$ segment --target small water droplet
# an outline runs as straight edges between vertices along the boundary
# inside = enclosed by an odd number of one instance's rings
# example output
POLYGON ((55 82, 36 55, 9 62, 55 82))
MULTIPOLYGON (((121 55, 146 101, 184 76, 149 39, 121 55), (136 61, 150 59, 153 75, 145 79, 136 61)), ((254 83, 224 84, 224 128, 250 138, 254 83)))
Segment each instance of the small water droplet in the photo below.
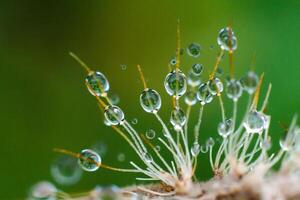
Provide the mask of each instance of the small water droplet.
POLYGON ((186 93, 185 98, 185 103, 188 105, 192 106, 196 104, 197 102, 197 96, 195 92, 191 91, 190 91, 186 93))
POLYGON ((219 135, 223 137, 224 138, 228 137, 234 130, 233 123, 232 119, 227 119, 223 122, 220 122, 218 126, 218 131, 219 135))
POLYGON ((149 139, 153 139, 155 137, 156 133, 153 129, 150 129, 146 131, 146 137, 149 139))
POLYGON ((197 93, 197 98, 200 102, 203 105, 209 103, 213 100, 213 96, 208 88, 207 83, 202 83, 199 87, 197 93))
POLYGON ((88 89, 91 94, 95 96, 105 96, 107 93, 109 89, 109 83, 106 77, 100 72, 93 72, 93 71, 86 77, 85 81, 88 89))
POLYGON ((206 146, 210 147, 214 146, 215 142, 213 138, 212 137, 208 138, 208 140, 206 142, 206 146))
POLYGON ((161 149, 162 148, 158 145, 155 146, 156 151, 158 151, 158 153, 161 149))
POLYGON ((80 157, 78 158, 78 162, 82 169, 86 171, 92 172, 97 170, 100 167, 101 163, 101 157, 95 152, 89 149, 85 149, 80 152, 80 157))
POLYGON ((236 36, 235 36, 233 31, 228 27, 221 29, 218 36, 217 42, 221 49, 228 51, 232 50, 232 51, 236 50, 237 46, 237 40, 236 36))
POLYGON ((175 108, 171 113, 170 121, 172 125, 173 125, 175 130, 178 131, 182 130, 182 128, 185 124, 186 122, 186 118, 185 113, 181 110, 183 109, 177 108, 175 108))
POLYGON ((208 81, 208 85, 209 91, 210 91, 212 95, 217 95, 217 94, 222 92, 223 90, 223 84, 219 78, 216 77, 208 81))
POLYGON ((253 71, 249 71, 247 74, 240 79, 240 82, 244 90, 248 92, 249 94, 253 94, 255 91, 258 84, 259 80, 258 76, 253 71))
POLYGON ((266 118, 263 113, 255 111, 250 111, 247 115, 245 120, 244 122, 244 126, 248 134, 249 133, 260 133, 264 130, 266 122, 266 118))
POLYGON ((122 70, 126 70, 127 69, 127 65, 125 64, 121 64, 120 67, 122 70))
POLYGON ((187 48, 187 52, 189 56, 194 57, 195 57, 195 58, 200 56, 200 54, 201 48, 199 44, 195 43, 191 43, 187 48))
POLYGON ((242 91, 242 87, 241 84, 238 80, 232 79, 230 79, 227 83, 226 93, 228 97, 229 98, 233 100, 234 101, 236 101, 241 97, 243 89, 242 91))
POLYGON ((124 162, 126 158, 125 154, 123 153, 119 153, 117 157, 117 160, 120 162, 124 162))
POLYGON ((119 96, 117 94, 113 93, 108 93, 108 98, 109 98, 111 103, 114 105, 115 105, 119 104, 120 100, 119 96))

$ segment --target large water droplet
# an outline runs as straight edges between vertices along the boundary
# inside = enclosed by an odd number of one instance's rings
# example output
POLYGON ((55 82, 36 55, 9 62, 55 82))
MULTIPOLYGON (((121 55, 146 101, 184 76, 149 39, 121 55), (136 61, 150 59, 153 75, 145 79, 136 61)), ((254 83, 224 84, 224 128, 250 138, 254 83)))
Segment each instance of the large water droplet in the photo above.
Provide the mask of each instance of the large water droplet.
POLYGON ((211 102, 213 100, 213 96, 208 88, 207 83, 202 83, 199 87, 197 93, 197 98, 200 102, 203 106, 204 105, 211 102))
POLYGON ((246 128, 247 133, 260 133, 264 130, 266 122, 266 118, 263 113, 255 111, 250 111, 247 115, 245 120, 243 124, 244 124, 245 130, 246 128))
POLYGON ((189 56, 194 57, 195 57, 195 58, 200 56, 200 53, 201 49, 200 45, 195 43, 191 43, 187 48, 187 52, 189 56))
POLYGON ((79 164, 83 170, 88 171, 90 172, 95 171, 100 167, 101 163, 101 157, 95 152, 89 149, 85 149, 80 152, 80 155, 78 161, 79 164))
POLYGON ((152 89, 146 89, 141 93, 140 98, 140 103, 143 109, 147 112, 151 113, 155 113, 160 109, 161 105, 161 98, 159 94, 159 93, 152 89))
POLYGON ((218 131, 219 135, 223 137, 224 138, 228 137, 234 130, 233 121, 231 119, 227 119, 223 122, 219 123, 218 127, 218 131))
POLYGON ((212 95, 216 95, 222 92, 223 90, 223 84, 220 80, 220 79, 216 77, 208 81, 208 85, 209 91, 210 91, 212 95))
POLYGON ((93 71, 86 77, 85 81, 88 89, 91 94, 95 96, 106 96, 109 89, 109 83, 106 77, 100 72, 93 72, 93 71))
POLYGON ((259 80, 258 76, 252 71, 249 71, 247 74, 240 79, 240 82, 244 90, 248 92, 249 94, 253 94, 255 91, 258 84, 259 80))
POLYGON ((80 168, 77 163, 77 161, 75 158, 67 156, 62 156, 58 158, 57 158, 51 166, 50 171, 51 169, 51 174, 53 178, 58 184, 65 185, 71 185, 77 183, 80 179, 82 174, 82 170, 80 168))
POLYGON ((183 95, 186 91, 187 87, 186 77, 185 76, 181 71, 177 70, 174 70, 168 74, 167 75, 165 79, 164 84, 166 90, 168 94, 172 96, 176 96, 176 98, 178 98, 183 95))
POLYGON ((182 130, 182 128, 185 124, 186 122, 186 118, 185 113, 181 110, 183 109, 177 108, 175 108, 171 113, 170 121, 172 125, 173 125, 175 130, 178 131, 182 130))
POLYGON ((108 105, 105 109, 104 115, 107 121, 112 125, 118 125, 122 123, 123 123, 124 119, 124 117, 125 117, 123 112, 119 107, 115 106, 108 105))
POLYGON ((233 31, 228 27, 221 29, 218 36, 217 42, 221 49, 228 51, 232 50, 232 51, 236 50, 237 46, 237 38, 235 36, 233 31))
POLYGON ((238 80, 232 79, 227 82, 226 93, 228 97, 229 98, 234 100, 232 101, 236 101, 241 97, 242 93, 242 88, 241 84, 238 80))

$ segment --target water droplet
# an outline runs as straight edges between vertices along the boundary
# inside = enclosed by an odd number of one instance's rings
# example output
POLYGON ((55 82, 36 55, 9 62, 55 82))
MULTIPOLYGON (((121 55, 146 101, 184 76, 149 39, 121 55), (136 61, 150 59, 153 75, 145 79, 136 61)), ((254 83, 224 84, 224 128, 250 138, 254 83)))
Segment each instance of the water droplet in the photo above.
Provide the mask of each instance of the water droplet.
POLYGON ((36 199, 40 199, 55 200, 56 194, 58 190, 57 189, 53 184, 47 181, 41 181, 33 186, 30 193, 32 198, 36 199))
POLYGON ((112 125, 118 125, 122 123, 123 123, 124 119, 124 117, 125 117, 123 112, 119 107, 115 106, 108 105, 105 109, 104 115, 108 122, 112 125))
POLYGON ((200 151, 200 146, 198 142, 194 142, 191 148, 191 154, 193 157, 197 157, 200 151))
POLYGON ((57 158, 51 166, 50 170, 53 178, 58 184, 65 185, 71 185, 77 183, 80 179, 82 174, 82 170, 80 168, 77 163, 77 161, 75 158, 67 156, 62 156, 58 158, 57 158))
POLYGON ((111 126, 110 122, 105 118, 103 120, 104 125, 109 126, 111 126))
POLYGON ((153 129, 150 129, 146 131, 146 137, 149 139, 153 139, 155 137, 156 133, 153 129))
POLYGON ((237 46, 237 40, 236 36, 235 36, 233 31, 228 27, 221 29, 218 36, 217 42, 221 49, 228 51, 232 50, 232 51, 236 50, 237 46))
POLYGON ((158 151, 158 153, 161 149, 162 148, 158 145, 155 146, 156 151, 158 151))
POLYGON ((153 162, 153 158, 152 157, 149 153, 145 152, 143 155, 144 158, 146 162, 150 163, 153 162))
POLYGON ((217 94, 222 92, 223 90, 223 84, 220 80, 220 79, 216 77, 208 81, 208 85, 209 91, 210 91, 212 95, 217 95, 217 94))
POLYGON ((201 82, 200 77, 201 74, 203 69, 203 66, 199 64, 194 64, 191 69, 188 75, 187 83, 191 86, 194 87, 198 86, 201 82))
POLYGON ((177 108, 175 108, 171 113, 170 121, 172 125, 173 125, 175 130, 178 131, 182 130, 182 128, 185 124, 186 122, 186 118, 185 113, 181 110, 183 109, 177 108))
POLYGON ((218 126, 218 131, 219 135, 223 137, 224 138, 228 137, 234 130, 233 122, 232 119, 227 119, 223 122, 220 122, 218 126))
POLYGON ((140 103, 143 109, 147 112, 151 113, 155 113, 160 109, 161 105, 161 98, 159 94, 159 93, 152 89, 146 89, 141 93, 140 98, 140 103))
POLYGON ((207 84, 208 83, 202 83, 199 87, 197 93, 197 98, 200 102, 203 106, 204 105, 211 102, 213 100, 213 96, 209 90, 207 84))
POLYGON ((242 87, 239 81, 234 79, 232 79, 227 82, 227 84, 226 93, 228 97, 229 98, 234 100, 232 101, 236 101, 241 97, 242 93, 242 87))
POLYGON ((108 97, 110 100, 110 101, 113 105, 117 105, 120 101, 120 99, 118 95, 113 93, 108 93, 108 97))
POLYGON ((213 138, 212 137, 208 138, 208 140, 206 142, 206 146, 210 147, 214 146, 215 142, 213 138))
POLYGON ((109 89, 109 83, 106 77, 100 72, 92 72, 86 77, 85 81, 88 89, 91 94, 95 96, 106 96, 107 92, 109 89))
POLYGON ((125 64, 121 64, 120 66, 122 70, 126 70, 127 69, 127 65, 125 64))
POLYGON ((138 119, 136 118, 135 118, 131 121, 132 125, 133 123, 134 125, 138 123, 138 119))
POLYGON ((117 157, 117 160, 120 162, 124 162, 126 158, 124 153, 119 153, 117 157))
POLYGON ((192 106, 196 104, 197 100, 197 96, 195 92, 191 91, 190 91, 186 93, 185 98, 185 103, 188 105, 192 106))
POLYGON ((252 71, 249 71, 247 74, 240 79, 240 82, 244 90, 248 92, 249 94, 253 94, 255 91, 258 84, 259 80, 258 76, 252 71))
POLYGON ((168 74, 165 79, 164 84, 166 90, 168 94, 172 96, 176 96, 176 98, 178 98, 184 94, 186 92, 187 86, 186 78, 184 74, 180 71, 173 70, 173 71, 168 74))
POLYGON ((79 165, 80 165, 83 170, 88 171, 90 172, 95 171, 100 167, 101 163, 101 157, 95 152, 91 150, 87 149, 81 151, 80 156, 78 160, 79 165))
POLYGON ((201 145, 200 150, 201 153, 207 153, 209 149, 210 148, 206 145, 201 145))
POLYGON ((244 122, 244 126, 248 134, 249 133, 260 133, 264 130, 266 121, 266 118, 263 113, 255 111, 251 111, 247 114, 246 118, 244 122))
POLYGON ((200 56, 200 53, 201 49, 200 45, 195 43, 191 43, 187 48, 187 52, 189 56, 194 57, 195 57, 195 58, 200 56))
POLYGON ((171 57, 170 64, 170 65, 175 66, 177 62, 175 57, 173 57, 172 59, 171 57))

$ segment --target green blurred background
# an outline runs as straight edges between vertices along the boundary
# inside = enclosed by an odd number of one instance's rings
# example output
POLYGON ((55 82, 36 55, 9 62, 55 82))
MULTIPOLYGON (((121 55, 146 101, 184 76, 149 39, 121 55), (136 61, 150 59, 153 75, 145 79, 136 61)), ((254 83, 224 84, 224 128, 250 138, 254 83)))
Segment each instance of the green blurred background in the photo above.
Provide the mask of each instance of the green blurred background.
MULTIPOLYGON (((271 113, 273 122, 271 134, 278 138, 283 131, 278 126, 278 120, 288 123, 294 114, 300 111, 299 73, 300 43, 300 1, 203 1, 197 0, 183 1, 167 0, 131 1, 97 0, 81 1, 77 0, 21 1, 0 1, 0 66, 1 78, 0 91, 1 123, 0 153, 1 157, 0 174, 0 199, 21 199, 25 197, 30 186, 40 180, 51 180, 50 165, 58 155, 51 150, 56 146, 76 151, 100 142, 107 144, 107 152, 103 157, 103 162, 116 166, 128 167, 128 160, 136 160, 131 149, 109 128, 104 126, 102 114, 97 108, 96 103, 83 84, 85 73, 73 59, 68 55, 68 51, 74 51, 91 66, 101 70, 110 80, 112 91, 118 94, 121 99, 120 104, 129 120, 138 119, 137 129, 143 132, 152 127, 159 135, 161 129, 151 115, 144 113, 139 105, 138 96, 142 88, 136 69, 136 64, 142 65, 149 84, 161 93, 163 100, 162 116, 167 120, 169 116, 170 100, 163 88, 163 79, 167 72, 167 64, 174 53, 176 45, 176 19, 181 18, 182 45, 186 46, 192 42, 200 43, 203 49, 200 59, 193 59, 185 56, 183 70, 187 71, 191 63, 197 61, 203 63, 207 72, 211 69, 218 51, 216 40, 219 29, 231 23, 238 39, 239 45, 235 55, 236 74, 240 76, 249 68, 254 52, 256 53, 256 69, 258 73, 265 72, 267 82, 274 83, 268 113, 271 113), (126 157, 124 162, 118 162, 117 155, 123 152, 126 157), (119 65, 127 65, 126 71, 119 65)), ((116 184, 121 186, 136 183, 131 175, 117 173, 104 170, 100 170, 94 173, 85 173, 80 181, 71 187, 58 186, 68 192, 77 192, 86 191, 98 184, 103 185, 116 184)), ((210 135, 216 135, 215 127, 220 118, 219 107, 213 102, 206 111, 203 123, 202 142, 210 135)), ((197 173, 200 179, 207 179, 210 175, 206 156, 202 156, 197 173)), ((193 119, 198 114, 193 111, 193 119)), ((225 62, 221 64, 227 70, 225 62)))

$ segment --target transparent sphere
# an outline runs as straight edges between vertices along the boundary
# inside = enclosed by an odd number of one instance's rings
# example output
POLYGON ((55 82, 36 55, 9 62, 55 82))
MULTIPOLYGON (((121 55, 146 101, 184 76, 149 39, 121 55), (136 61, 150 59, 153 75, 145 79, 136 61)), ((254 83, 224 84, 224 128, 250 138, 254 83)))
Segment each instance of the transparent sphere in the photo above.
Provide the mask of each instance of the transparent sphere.
POLYGON ((170 62, 169 62, 171 66, 175 66, 177 62, 175 57, 171 58, 170 62))
POLYGON ((249 133, 261 133, 264 129, 266 125, 266 118, 263 113, 255 111, 250 111, 247 115, 245 120, 244 122, 244 126, 248 134, 249 133))
POLYGON ((170 121, 176 131, 182 130, 183 125, 184 126, 186 122, 186 118, 185 113, 181 110, 183 109, 177 108, 175 109, 171 112, 171 114, 170 121))
POLYGON ((142 107, 146 112, 150 113, 154 113, 158 112, 158 111, 161 107, 161 98, 159 94, 159 93, 152 89, 146 89, 141 93, 140 98, 140 103, 142 107))
POLYGON ((219 123, 218 127, 218 131, 219 135, 223 137, 224 138, 228 137, 234 130, 233 121, 231 119, 227 119, 223 122, 219 123))
POLYGON ((51 174, 53 178, 58 184, 65 185, 72 185, 78 182, 80 179, 82 175, 82 171, 78 165, 77 162, 76 158, 75 158, 68 156, 62 156, 58 158, 57 158, 51 166, 50 171, 51 169, 51 174))
POLYGON ((193 64, 191 69, 188 75, 188 77, 187 81, 190 86, 195 87, 199 85, 201 83, 200 76, 202 72, 203 68, 203 66, 199 64, 193 64))
POLYGON ((197 98, 200 102, 203 106, 204 105, 211 102, 213 100, 213 96, 208 88, 208 87, 207 83, 202 83, 199 87, 197 93, 197 98))
POLYGON ((164 84, 166 90, 168 94, 172 96, 176 96, 176 98, 178 98, 184 94, 186 92, 187 86, 186 76, 180 71, 178 70, 173 70, 172 72, 168 73, 165 79, 164 84))
POLYGON ((32 198, 36 199, 40 199, 55 200, 56 198, 56 194, 58 190, 57 189, 53 184, 47 181, 43 181, 36 184, 32 187, 31 192, 30 194, 32 198))
POLYGON ((188 105, 192 106, 196 104, 197 102, 197 96, 195 92, 191 91, 190 91, 186 93, 185 96, 185 103, 188 105))
POLYGON ((123 123, 125 117, 123 111, 117 106, 113 106, 109 105, 105 108, 104 115, 107 121, 110 125, 118 125, 122 123, 123 123))
POLYGON ((244 90, 248 92, 249 94, 253 94, 254 93, 259 82, 259 77, 254 73, 256 72, 251 71, 250 70, 247 74, 240 79, 240 82, 244 90))
POLYGON ((212 95, 216 95, 222 92, 223 90, 223 84, 219 78, 215 77, 214 78, 208 81, 208 85, 209 91, 210 91, 212 95))
POLYGON ((93 71, 89 73, 85 80, 85 82, 90 93, 95 96, 106 96, 107 92, 109 89, 109 83, 106 77, 100 72, 95 72, 93 71))
POLYGON ((191 148, 191 154, 193 157, 197 157, 200 151, 200 146, 198 142, 194 142, 191 148))
POLYGON ((79 155, 78 162, 79 164, 83 170, 91 172, 95 171, 100 167, 101 163, 101 157, 95 152, 89 149, 85 149, 80 152, 80 157, 79 155))
POLYGON ((242 87, 241 84, 238 80, 232 79, 228 81, 226 89, 226 93, 228 97, 229 98, 233 100, 234 101, 236 101, 241 97, 243 89, 242 91, 242 87))
POLYGON ((191 43, 187 48, 187 52, 189 56, 194 57, 195 57, 195 58, 200 56, 200 53, 201 49, 200 45, 195 43, 191 43))
POLYGON ((206 142, 206 146, 211 147, 215 145, 215 142, 213 138, 211 137, 209 138, 208 138, 206 142))
POLYGON ((233 31, 228 27, 221 29, 218 36, 217 42, 221 49, 228 51, 232 50, 232 51, 236 50, 237 46, 237 38, 235 36, 233 31))

